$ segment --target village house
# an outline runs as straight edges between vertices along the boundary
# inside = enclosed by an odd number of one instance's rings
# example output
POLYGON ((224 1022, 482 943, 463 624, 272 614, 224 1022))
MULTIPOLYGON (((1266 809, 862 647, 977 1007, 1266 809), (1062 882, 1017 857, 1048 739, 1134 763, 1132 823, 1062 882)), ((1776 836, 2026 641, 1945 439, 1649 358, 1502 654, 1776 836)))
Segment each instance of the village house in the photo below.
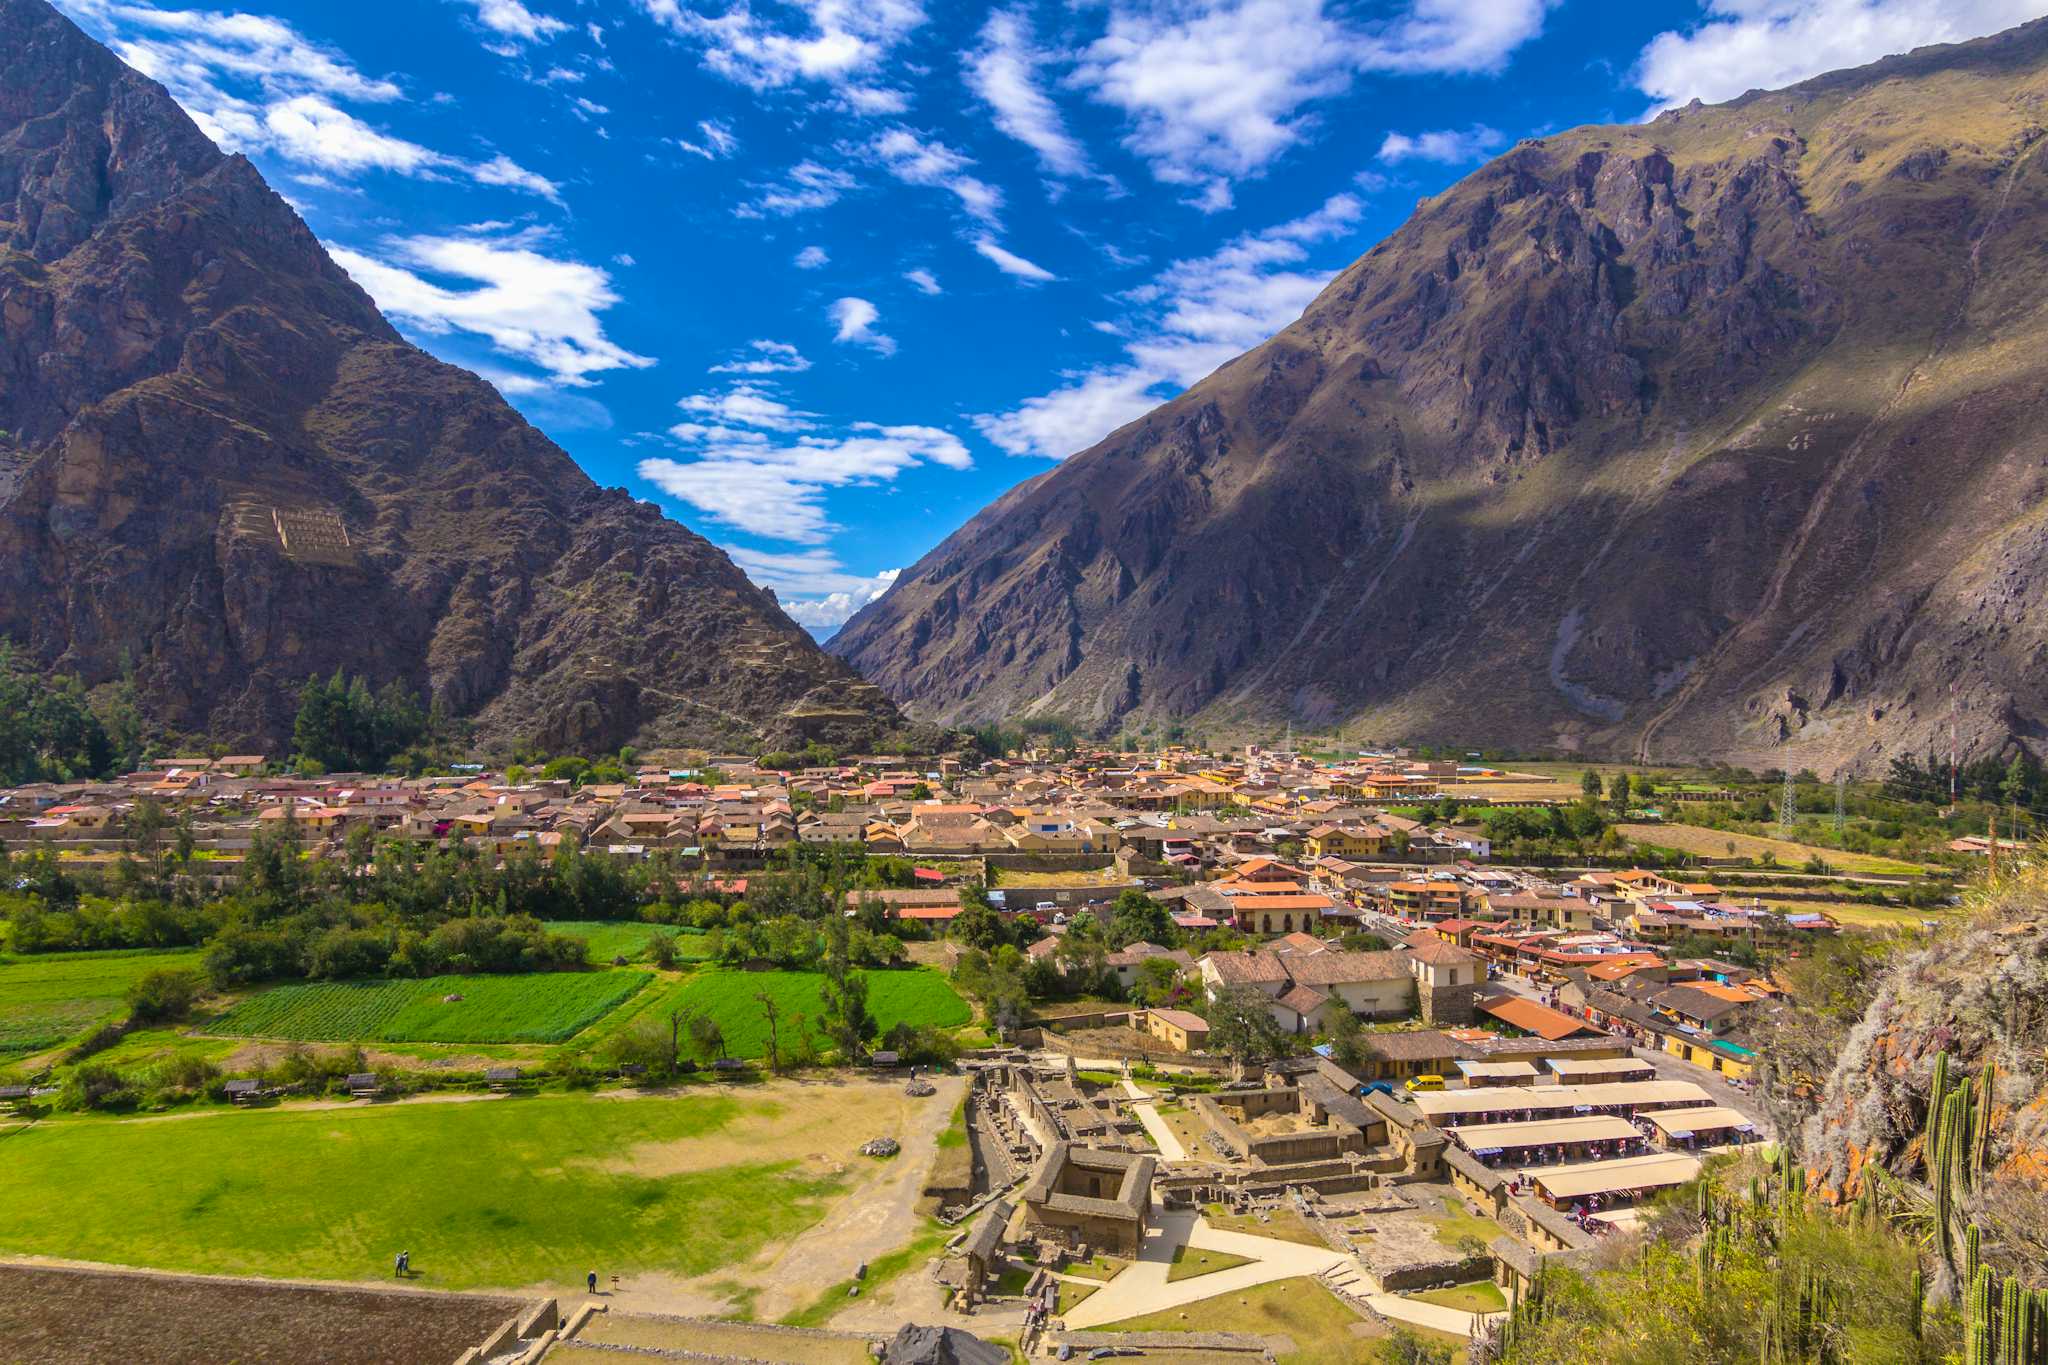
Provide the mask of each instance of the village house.
POLYGON ((1228 987, 1253 987, 1271 998, 1271 1013, 1280 1026, 1291 1033, 1325 1032, 1340 1010, 1371 1019, 1407 1018, 1415 1011, 1416 983, 1405 952, 1332 952, 1279 954, 1264 948, 1245 951, 1221 951, 1208 953, 1198 962, 1205 995, 1212 1001, 1228 987))

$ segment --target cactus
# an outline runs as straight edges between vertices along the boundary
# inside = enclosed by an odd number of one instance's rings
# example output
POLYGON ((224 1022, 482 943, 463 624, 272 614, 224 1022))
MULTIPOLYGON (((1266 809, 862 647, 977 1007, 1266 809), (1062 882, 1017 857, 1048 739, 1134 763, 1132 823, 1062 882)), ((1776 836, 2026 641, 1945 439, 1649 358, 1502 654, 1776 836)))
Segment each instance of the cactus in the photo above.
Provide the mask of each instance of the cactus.
POLYGON ((1974 1282, 1977 1271, 1981 1263, 1981 1228, 1973 1222, 1966 1230, 1965 1243, 1965 1255, 1962 1278, 1966 1282, 1974 1282))
POLYGON ((1933 1208, 1937 1249, 1944 1264, 1952 1266, 1954 1262, 1952 1225, 1953 1219, 1953 1198, 1950 1163, 1938 1162, 1929 1168, 1933 1189, 1933 1208))
POLYGON ((1992 1276, 1988 1267, 1980 1267, 1970 1285, 1967 1313, 1967 1329, 1965 1359, 1968 1365, 1993 1365, 1992 1342, 1992 1276))
POLYGON ((1922 1334, 1925 1291, 1924 1272, 1916 1266, 1911 1276, 1907 1309, 1908 1332, 1913 1339, 1919 1340, 1922 1334))
POLYGON ((1967 1082, 1958 1086, 1952 1098, 1958 1110, 1957 1129, 1951 1144, 1958 1185, 1966 1192, 1972 1188, 1976 1168, 1974 1158, 1977 1123, 1974 1090, 1967 1082))
POLYGON ((2021 1324, 2024 1313, 2024 1291, 2016 1279, 2008 1277, 2004 1282, 1999 1321, 1999 1358, 2003 1365, 2025 1365, 2020 1346, 2021 1324))
POLYGON ((1976 1107, 1977 1119, 1977 1141, 1973 1157, 1975 1168, 1981 1174, 1989 1165, 1991 1123, 1994 1105, 1997 1067, 1995 1061, 1988 1060, 1980 1077, 1976 1107))
POLYGON ((1936 1055, 1928 1096, 1928 1107, 1924 1145, 1927 1169, 1931 1177, 1939 1162, 1942 1111, 1948 1088, 1949 1056, 1945 1050, 1936 1055))

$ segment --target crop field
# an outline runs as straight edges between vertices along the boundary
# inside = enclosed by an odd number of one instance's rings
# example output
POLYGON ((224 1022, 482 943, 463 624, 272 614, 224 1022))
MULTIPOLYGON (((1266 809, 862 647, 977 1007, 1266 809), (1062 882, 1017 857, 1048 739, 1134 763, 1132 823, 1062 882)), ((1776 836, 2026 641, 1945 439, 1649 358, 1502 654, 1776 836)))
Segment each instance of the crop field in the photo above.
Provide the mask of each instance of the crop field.
POLYGON ((657 1099, 554 1095, 463 1103, 417 1102, 360 1108, 201 1112, 174 1122, 96 1118, 47 1120, 5 1138, 8 1184, 35 1197, 0 1201, 0 1243, 8 1252, 213 1274, 388 1281, 395 1252, 410 1249, 417 1288, 548 1287, 580 1295, 585 1271, 699 1276, 749 1261, 766 1245, 793 1237, 822 1217, 849 1177, 787 1155, 762 1140, 742 1098, 707 1090, 657 1099), (680 1145, 692 1155, 669 1165, 640 1159, 680 1145))
POLYGON ((205 1026, 207 1033, 312 1042, 551 1043, 567 1040, 641 989, 652 977, 636 970, 488 976, 446 976, 417 980, 348 981, 277 986, 241 1002, 205 1026))
MULTIPOLYGON (((765 1011, 757 997, 765 992, 775 1003, 778 1025, 786 1039, 800 1013, 815 1036, 823 1010, 820 973, 790 971, 754 972, 702 969, 680 984, 664 1007, 708 1014, 718 1022, 731 1055, 745 1057, 764 1056, 769 1046, 765 1011)), ((949 1028, 969 1023, 973 1013, 942 975, 929 969, 867 971, 868 1007, 883 1033, 898 1023, 949 1028)))
POLYGON ((649 960, 652 943, 658 938, 667 938, 674 943, 677 958, 684 960, 702 960, 707 954, 705 935, 686 931, 673 926, 630 921, 545 921, 542 926, 550 932, 583 939, 587 943, 589 961, 595 965, 609 964, 622 957, 630 963, 649 960))
POLYGON ((1759 859, 1768 854, 1781 866, 1796 868, 1815 855, 1840 872, 1862 875, 1917 875, 1925 870, 1922 865, 1892 858, 1834 850, 1796 842, 1684 824, 1623 824, 1615 827, 1628 840, 1710 858, 1733 857, 1759 859))
POLYGON ((36 1051, 55 1046, 125 1013, 124 996, 133 981, 155 969, 197 968, 201 955, 194 950, 85 952, 0 957, 0 1055, 36 1051))

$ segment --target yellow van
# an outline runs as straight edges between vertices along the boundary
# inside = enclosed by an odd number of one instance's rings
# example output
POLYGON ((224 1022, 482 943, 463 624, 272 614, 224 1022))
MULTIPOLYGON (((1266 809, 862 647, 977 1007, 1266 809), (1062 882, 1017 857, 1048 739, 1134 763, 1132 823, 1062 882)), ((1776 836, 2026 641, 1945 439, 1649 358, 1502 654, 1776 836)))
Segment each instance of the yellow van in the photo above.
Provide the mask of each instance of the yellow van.
POLYGON ((1443 1091, 1447 1088, 1444 1078, 1437 1074, 1424 1074, 1409 1079, 1406 1083, 1406 1087, 1410 1092, 1443 1091))

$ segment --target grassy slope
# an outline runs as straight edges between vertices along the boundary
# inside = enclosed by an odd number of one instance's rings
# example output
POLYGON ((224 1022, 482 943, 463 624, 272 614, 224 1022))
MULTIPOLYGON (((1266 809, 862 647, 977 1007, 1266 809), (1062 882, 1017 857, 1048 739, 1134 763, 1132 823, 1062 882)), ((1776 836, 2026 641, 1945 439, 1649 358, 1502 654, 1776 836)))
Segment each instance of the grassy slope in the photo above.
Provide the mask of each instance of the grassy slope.
MULTIPOLYGON (((1379 1365, 1394 1358, 1384 1350, 1384 1341, 1360 1337, 1356 1330, 1363 1320, 1312 1279, 1299 1278, 1278 1281, 1154 1314, 1106 1325, 1103 1331, 1226 1332, 1262 1335, 1284 1334, 1295 1342, 1296 1351, 1279 1355, 1280 1365, 1379 1365)), ((1422 1332, 1433 1340, 1449 1340, 1422 1332)))
POLYGON ((496 976, 447 976, 416 980, 327 982, 275 987, 240 1003, 205 1027, 210 1033, 308 1041, 479 1042, 559 1042, 567 1039, 637 992, 651 977, 643 972, 605 971, 496 976))
POLYGON ((700 960, 706 956, 706 935, 682 932, 675 926, 652 924, 635 921, 547 921, 542 924, 549 932, 583 939, 587 943, 589 961, 594 965, 608 964, 621 956, 634 963, 648 960, 650 947, 656 938, 666 938, 674 942, 677 959, 700 960))
MULTIPOLYGON (((1913 875, 1925 870, 1921 865, 1884 857, 1833 850, 1784 840, 1682 824, 1624 824, 1616 827, 1630 841, 1711 857, 1727 857, 1729 842, 1735 845, 1734 857, 1756 858, 1768 851, 1780 865, 1796 868, 1814 855, 1846 873, 1880 875, 1913 875)), ((1711 879, 1713 868, 1699 870, 1701 879, 1711 879)))
POLYGON ((100 953, 92 952, 0 957, 0 1054, 32 1051, 54 1046, 124 1013, 124 996, 130 985, 147 972, 161 968, 197 968, 201 956, 197 951, 174 950, 100 953))
MULTIPOLYGON (((765 1055, 769 1036, 764 1011, 756 996, 765 992, 776 1001, 779 1030, 793 1029, 796 1015, 802 1014, 814 1032, 822 1011, 821 974, 806 972, 751 972, 732 970, 701 970, 683 979, 657 1011, 664 1014, 669 1008, 708 1013, 719 1021, 730 1055, 745 1057, 765 1055)), ((970 1022, 971 1010, 939 973, 927 969, 867 972, 869 1010, 883 1032, 900 1022, 952 1028, 970 1022)))
POLYGON ((0 1247, 16 1252, 202 1272, 350 1279, 386 1277, 395 1251, 410 1248, 421 1286, 455 1288, 581 1281, 584 1273, 660 1268, 688 1277, 734 1263, 814 1222, 841 1182, 802 1175, 781 1164, 743 1165, 651 1178, 606 1170, 640 1144, 668 1142, 716 1131, 740 1112, 738 1101, 711 1094, 653 1100, 567 1096, 478 1103, 419 1103, 379 1108, 218 1113, 169 1121, 51 1121, 6 1138, 8 1186, 35 1197, 0 1201, 0 1247))

